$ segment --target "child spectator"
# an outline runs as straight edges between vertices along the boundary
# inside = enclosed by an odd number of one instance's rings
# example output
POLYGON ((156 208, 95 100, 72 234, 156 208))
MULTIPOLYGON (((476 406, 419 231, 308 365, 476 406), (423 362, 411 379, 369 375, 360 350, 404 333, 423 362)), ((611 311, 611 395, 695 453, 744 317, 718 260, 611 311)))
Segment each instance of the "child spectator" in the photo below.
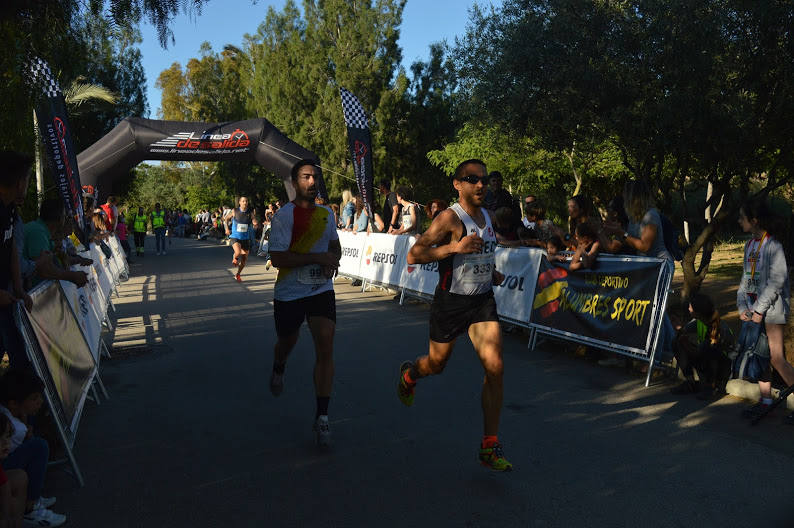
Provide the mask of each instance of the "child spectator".
POLYGON ((116 230, 121 246, 125 252, 127 262, 131 264, 132 263, 131 256, 131 248, 127 239, 127 229, 125 215, 121 212, 118 217, 117 225, 116 230))
POLYGON ((33 428, 28 419, 39 411, 44 400, 43 391, 43 383, 31 369, 18 369, 7 372, 0 382, 0 412, 9 418, 15 429, 11 441, 11 452, 3 462, 4 470, 20 469, 25 471, 28 476, 27 498, 24 518, 26 522, 38 526, 58 527, 66 522, 66 516, 52 512, 48 508, 54 504, 57 499, 41 497, 49 456, 49 448, 47 442, 39 437, 33 436, 33 428))
MULTIPOLYGON (((737 306, 742 326, 738 340, 743 349, 754 348, 760 333, 764 329, 768 341, 771 364, 789 387, 794 383, 794 367, 786 361, 784 350, 783 333, 790 311, 789 303, 790 293, 787 265, 783 247, 778 238, 783 233, 764 201, 757 199, 745 202, 740 208, 739 223, 743 231, 752 235, 745 247, 743 273, 737 293, 737 306)), ((765 369, 764 375, 758 379, 761 401, 745 411, 744 415, 751 418, 764 411, 772 402, 770 369, 765 369)), ((794 412, 786 420, 794 424, 794 412)))
MULTIPOLYGON (((23 470, 10 470, 6 472, 0 466, 0 527, 18 527, 22 525, 25 508, 26 490, 28 482, 27 476, 23 470)), ((11 449, 11 439, 14 432, 14 427, 7 416, 0 414, 0 461, 5 460, 11 449)))
POLYGON ((572 271, 584 268, 588 269, 593 267, 599 251, 600 244, 598 240, 598 235, 594 227, 588 222, 576 224, 575 231, 575 236, 577 243, 576 250, 572 258, 569 269, 572 271))
POLYGON ((728 357, 734 346, 733 334, 727 324, 721 321, 719 312, 715 308, 711 299, 703 294, 694 294, 690 300, 688 310, 693 319, 680 330, 674 345, 674 353, 679 367, 686 380, 671 391, 675 394, 697 393, 699 399, 710 400, 723 394, 731 371, 731 361, 728 357), (700 382, 695 381, 694 374, 696 369, 700 382), (695 336, 695 345, 690 338, 691 334, 695 336))
POLYGON ((546 243, 546 249, 549 261, 562 261, 566 260, 566 256, 560 253, 566 249, 565 242, 558 236, 553 234, 546 243))

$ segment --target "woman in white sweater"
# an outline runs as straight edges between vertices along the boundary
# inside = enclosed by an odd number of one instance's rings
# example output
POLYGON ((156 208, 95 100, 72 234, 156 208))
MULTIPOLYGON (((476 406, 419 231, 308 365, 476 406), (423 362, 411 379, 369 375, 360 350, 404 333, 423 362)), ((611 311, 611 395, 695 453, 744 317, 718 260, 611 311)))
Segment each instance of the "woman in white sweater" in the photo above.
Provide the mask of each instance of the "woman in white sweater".
MULTIPOLYGON (((789 302, 790 292, 786 260, 782 245, 772 234, 774 219, 764 201, 756 199, 745 202, 740 209, 739 223, 745 233, 750 233, 753 237, 745 244, 743 274, 737 294, 737 305, 744 332, 750 331, 755 337, 763 324, 769 343, 771 365, 781 376, 787 385, 794 385, 794 367, 785 360, 783 334, 790 310, 789 302)), ((750 417, 763 410, 772 403, 771 392, 771 371, 768 376, 763 376, 758 382, 762 400, 752 407, 746 410, 745 415, 750 417)))

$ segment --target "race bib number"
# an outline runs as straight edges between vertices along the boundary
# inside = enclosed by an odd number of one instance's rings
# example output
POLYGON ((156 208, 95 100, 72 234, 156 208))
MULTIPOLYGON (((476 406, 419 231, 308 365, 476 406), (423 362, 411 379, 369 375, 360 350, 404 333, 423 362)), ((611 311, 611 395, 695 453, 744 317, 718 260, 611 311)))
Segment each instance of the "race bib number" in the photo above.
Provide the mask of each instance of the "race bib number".
POLYGON ((493 272, 495 268, 494 255, 493 253, 484 254, 466 255, 463 260, 461 282, 472 284, 483 284, 491 281, 493 272))
POLYGON ((303 284, 310 285, 316 285, 325 283, 328 279, 323 272, 321 267, 318 265, 309 265, 299 268, 298 273, 298 281, 303 284))
POLYGON ((248 224, 239 224, 238 222, 236 232, 245 233, 248 231, 248 224))
POLYGON ((752 295, 757 295, 759 287, 758 280, 757 278, 752 277, 750 273, 747 273, 745 277, 745 293, 752 295))

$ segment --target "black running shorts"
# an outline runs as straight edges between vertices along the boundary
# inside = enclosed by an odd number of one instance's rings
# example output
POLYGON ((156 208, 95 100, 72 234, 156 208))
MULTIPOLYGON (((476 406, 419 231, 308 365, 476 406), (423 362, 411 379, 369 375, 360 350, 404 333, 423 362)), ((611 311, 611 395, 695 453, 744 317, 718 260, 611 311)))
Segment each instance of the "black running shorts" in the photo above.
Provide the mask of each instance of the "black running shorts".
POLYGON ((298 331, 302 323, 309 317, 324 317, 336 323, 335 293, 332 289, 323 293, 290 301, 284 301, 274 300, 274 312, 276 332, 279 337, 285 337, 293 334, 298 331))
POLYGON ((449 343, 468 330, 469 326, 476 323, 488 321, 498 321, 497 309, 493 292, 476 295, 463 295, 451 293, 437 288, 431 306, 429 335, 431 340, 440 343, 449 343))
POLYGON ((250 251, 250 242, 252 242, 248 239, 243 240, 235 238, 230 238, 230 241, 232 245, 236 243, 238 243, 241 245, 241 249, 246 251, 250 251))

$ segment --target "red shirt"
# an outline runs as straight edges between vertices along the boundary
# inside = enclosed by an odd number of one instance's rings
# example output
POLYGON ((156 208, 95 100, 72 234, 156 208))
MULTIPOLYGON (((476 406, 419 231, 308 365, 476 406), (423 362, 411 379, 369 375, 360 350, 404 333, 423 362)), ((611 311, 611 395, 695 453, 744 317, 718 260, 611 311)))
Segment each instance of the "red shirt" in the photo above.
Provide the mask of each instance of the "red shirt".
POLYGON ((107 230, 111 230, 114 222, 113 209, 110 205, 105 204, 100 207, 105 213, 105 221, 107 230))

